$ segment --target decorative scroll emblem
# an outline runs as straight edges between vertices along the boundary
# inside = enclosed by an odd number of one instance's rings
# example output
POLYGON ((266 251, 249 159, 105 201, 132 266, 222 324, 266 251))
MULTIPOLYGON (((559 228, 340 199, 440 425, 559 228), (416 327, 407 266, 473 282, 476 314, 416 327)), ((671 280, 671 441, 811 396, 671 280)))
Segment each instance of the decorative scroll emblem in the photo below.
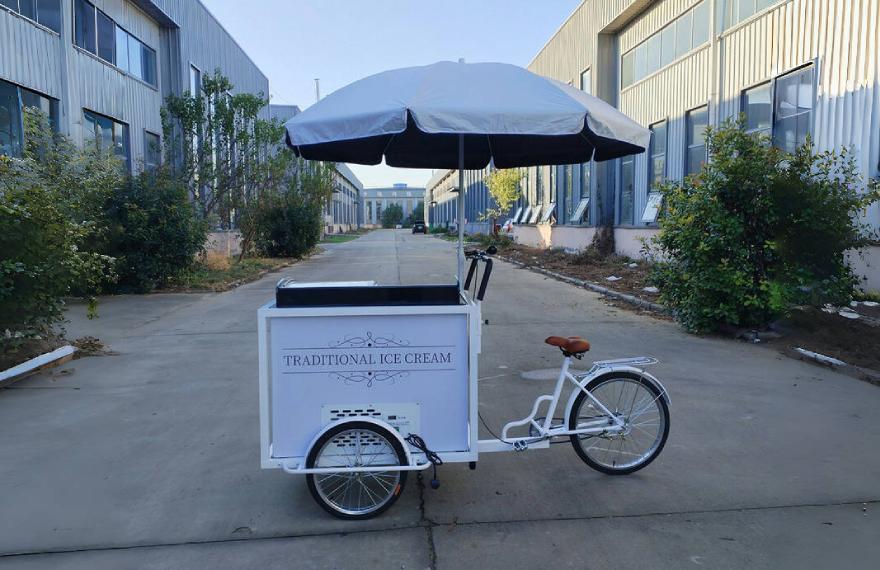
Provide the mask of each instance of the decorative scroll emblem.
POLYGON ((392 346, 395 347, 402 347, 409 346, 410 342, 398 339, 392 335, 389 337, 381 336, 375 337, 372 332, 368 331, 364 336, 346 336, 343 340, 329 343, 331 348, 336 348, 349 347, 354 348, 375 347, 380 348, 392 346))
POLYGON ((345 384, 364 383, 368 388, 372 387, 374 382, 378 382, 394 384, 397 379, 402 379, 408 377, 410 373, 409 371, 367 371, 366 373, 362 372, 355 372, 351 373, 337 372, 331 373, 335 378, 342 380, 345 384))

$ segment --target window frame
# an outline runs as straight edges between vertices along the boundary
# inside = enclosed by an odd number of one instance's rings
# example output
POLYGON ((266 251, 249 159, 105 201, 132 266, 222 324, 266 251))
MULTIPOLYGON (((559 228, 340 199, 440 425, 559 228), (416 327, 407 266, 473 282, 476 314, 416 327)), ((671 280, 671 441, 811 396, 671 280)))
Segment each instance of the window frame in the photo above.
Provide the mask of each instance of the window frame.
POLYGON ((818 87, 819 67, 818 58, 789 69, 766 80, 747 86, 740 91, 739 106, 740 112, 747 115, 745 105, 745 97, 747 92, 768 84, 770 92, 770 128, 766 131, 758 129, 746 129, 746 133, 766 132, 771 145, 775 146, 777 117, 776 108, 777 85, 779 79, 804 72, 808 69, 812 69, 811 94, 811 101, 812 105, 809 112, 809 128, 808 135, 813 135, 814 131, 818 87))
MULTIPOLYGON (((771 98, 772 109, 771 112, 771 144, 781 150, 788 151, 776 145, 777 118, 777 114, 776 110, 777 106, 778 83, 780 79, 802 74, 808 70, 811 72, 810 90, 810 110, 806 113, 796 113, 784 118, 795 117, 805 114, 808 114, 808 124, 807 137, 813 136, 817 98, 818 64, 816 61, 811 61, 788 70, 774 77, 771 98)), ((796 147, 800 147, 804 143, 798 143, 796 147)))
POLYGON ((745 116, 746 122, 746 127, 745 132, 750 133, 758 133, 767 130, 772 142, 772 137, 774 118, 774 105, 775 83, 775 78, 771 77, 771 79, 750 85, 740 90, 739 99, 739 110, 741 114, 745 116), (766 86, 769 91, 770 106, 769 129, 761 129, 757 128, 751 129, 748 128, 748 107, 746 102, 746 98, 749 92, 753 91, 766 86))
POLYGON ((105 12, 97 7, 89 0, 73 0, 72 35, 72 43, 76 48, 93 56, 103 63, 112 67, 123 74, 144 84, 156 90, 159 90, 159 73, 158 54, 157 50, 130 32, 105 12), (77 44, 77 32, 79 20, 77 8, 81 3, 91 8, 93 33, 89 35, 94 44, 94 51, 83 45, 77 44), (106 59, 101 53, 99 26, 99 13, 113 26, 112 40, 113 44, 111 60, 106 59), (118 62, 120 32, 125 36, 127 61, 124 67, 118 62), (139 47, 137 55, 139 61, 138 67, 142 72, 138 75, 132 71, 132 43, 139 47), (152 55, 150 70, 152 77, 146 71, 142 55, 144 48, 152 55))
MULTIPOLYGON (((115 148, 116 140, 116 127, 119 126, 122 128, 122 135, 124 139, 123 144, 125 151, 125 157, 120 157, 114 151, 113 155, 118 156, 125 166, 125 172, 130 174, 132 170, 131 135, 131 129, 129 123, 124 122, 105 114, 84 107, 82 110, 84 123, 87 119, 86 114, 92 115, 97 118, 103 118, 111 121, 113 128, 113 145, 115 148)), ((84 137, 83 144, 87 143, 84 137)))
POLYGON ((22 12, 21 7, 21 0, 13 0, 16 6, 14 8, 4 3, 0 3, 0 10, 4 10, 15 15, 44 30, 60 36, 63 23, 63 7, 62 0, 48 0, 49 1, 54 1, 58 9, 57 12, 58 16, 57 29, 42 21, 40 17, 41 7, 41 3, 47 0, 32 0, 34 15, 30 16, 22 12))
POLYGON ((668 117, 655 122, 648 127, 651 132, 651 139, 649 143, 648 155, 648 192, 650 192, 656 179, 654 168, 655 156, 663 155, 663 172, 661 176, 664 180, 668 178, 669 166, 668 167, 669 135, 669 120, 668 117), (664 144, 662 153, 654 153, 655 149, 656 127, 662 125, 664 128, 664 144))
POLYGON ((635 212, 635 155, 629 155, 619 159, 618 170, 619 174, 617 188, 616 212, 617 226, 630 227, 634 226, 635 212), (630 165, 631 173, 631 180, 632 192, 630 198, 630 218, 628 221, 623 219, 624 169, 627 163, 630 165))
MULTIPOLYGON (((618 57, 619 92, 621 92, 658 73, 707 45, 711 44, 715 30, 715 26, 712 20, 711 0, 701 0, 671 20, 618 57), (639 77, 637 64, 640 49, 647 49, 647 44, 656 39, 660 44, 656 58, 660 63, 660 67, 652 71, 647 71, 650 67, 646 58, 645 65, 646 73, 639 77), (709 31, 707 38, 699 44, 694 44, 694 15, 698 8, 708 7, 707 11, 709 31), (668 64, 663 64, 663 44, 662 37, 669 27, 675 27, 675 47, 672 60, 668 64), (688 48, 679 53, 679 40, 678 27, 686 19, 690 21, 689 32, 688 48), (629 84, 625 82, 625 67, 624 60, 628 58, 632 60, 631 70, 632 80, 629 84)), ((649 54, 642 54, 647 58, 649 54)))
POLYGON ((48 102, 49 108, 47 115, 51 130, 58 133, 60 117, 60 101, 55 98, 38 91, 25 87, 11 81, 0 79, 0 83, 5 84, 11 88, 15 95, 15 116, 10 116, 11 120, 17 120, 16 124, 10 123, 10 135, 17 134, 17 145, 10 145, 12 151, 18 150, 18 154, 12 155, 18 157, 23 155, 27 141, 24 122, 24 111, 26 107, 33 106, 25 104, 24 94, 32 95, 44 99, 48 102), (11 128, 17 126, 17 133, 11 128))
POLYGON ((162 164, 162 159, 161 136, 157 133, 151 131, 145 128, 143 131, 144 133, 144 170, 154 170, 159 168, 162 164), (147 160, 149 156, 151 143, 150 136, 155 137, 156 151, 156 157, 157 159, 155 163, 151 163, 147 160))
POLYGON ((710 111, 708 102, 693 108, 686 111, 685 116, 685 150, 684 157, 685 161, 684 168, 684 176, 696 175, 700 172, 691 172, 691 167, 690 163, 691 159, 691 149, 700 146, 704 147, 704 163, 708 161, 708 146, 704 139, 702 145, 696 145, 692 144, 690 123, 692 115, 696 112, 705 110, 706 116, 706 128, 710 125, 710 111))

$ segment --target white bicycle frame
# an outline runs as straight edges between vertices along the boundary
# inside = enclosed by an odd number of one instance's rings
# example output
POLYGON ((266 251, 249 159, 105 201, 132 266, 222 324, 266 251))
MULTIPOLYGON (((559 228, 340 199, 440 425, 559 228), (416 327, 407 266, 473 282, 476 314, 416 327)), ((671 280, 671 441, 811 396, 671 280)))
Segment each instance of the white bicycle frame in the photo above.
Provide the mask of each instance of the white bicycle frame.
POLYGON ((524 419, 507 423, 503 428, 500 439, 478 440, 478 452, 522 451, 528 448, 547 448, 554 437, 576 435, 611 435, 625 431, 626 427, 624 420, 609 410, 585 387, 595 378, 612 372, 628 372, 637 374, 657 387, 661 397, 668 401, 668 394, 658 380, 637 367, 657 364, 657 360, 651 357, 638 357, 600 361, 596 361, 587 373, 575 376, 569 371, 572 357, 567 355, 564 360, 552 395, 539 396, 535 401, 530 414, 524 419), (580 392, 584 393, 603 414, 601 418, 578 424, 577 429, 568 429, 566 424, 576 397, 580 392), (566 379, 574 385, 566 406, 562 425, 552 426, 566 379), (536 434, 525 437, 508 437, 509 430, 527 425, 536 434), (543 402, 549 402, 547 412, 542 422, 535 420, 543 402))

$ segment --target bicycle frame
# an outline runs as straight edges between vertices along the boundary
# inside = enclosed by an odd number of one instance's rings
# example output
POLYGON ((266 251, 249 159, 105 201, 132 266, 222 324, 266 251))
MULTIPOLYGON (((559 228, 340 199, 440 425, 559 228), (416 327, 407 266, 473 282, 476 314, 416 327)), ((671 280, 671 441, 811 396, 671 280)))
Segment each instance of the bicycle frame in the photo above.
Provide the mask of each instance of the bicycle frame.
POLYGON ((490 452, 515 450, 520 451, 530 448, 548 448, 552 437, 576 435, 612 435, 626 430, 624 421, 609 410, 585 388, 594 379, 610 372, 623 371, 636 373, 657 386, 662 397, 668 401, 668 394, 659 381, 636 366, 645 366, 658 363, 656 359, 649 357, 638 357, 594 362, 590 370, 586 374, 574 375, 569 371, 572 357, 567 355, 564 360, 552 394, 540 396, 535 400, 530 414, 524 419, 507 423, 503 428, 500 439, 479 440, 478 445, 479 452, 490 452), (568 429, 566 424, 574 401, 580 392, 584 392, 594 405, 603 413, 604 417, 579 424, 575 429, 568 429), (574 386, 565 409, 564 422, 561 426, 553 426, 553 421, 566 380, 570 381, 574 386), (537 434, 526 437, 508 437, 508 433, 511 429, 528 425, 537 434), (547 413, 542 422, 535 420, 543 402, 548 402, 547 413))

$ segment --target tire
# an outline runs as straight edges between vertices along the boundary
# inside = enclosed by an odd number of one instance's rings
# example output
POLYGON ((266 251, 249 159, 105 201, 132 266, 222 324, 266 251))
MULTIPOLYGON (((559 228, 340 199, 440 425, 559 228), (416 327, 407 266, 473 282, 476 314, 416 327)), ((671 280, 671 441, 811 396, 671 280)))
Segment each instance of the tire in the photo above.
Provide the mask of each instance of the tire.
MULTIPOLYGON (((660 454, 667 440, 670 426, 668 406, 658 387, 638 374, 629 372, 609 372, 590 381, 586 388, 611 412, 625 415, 630 430, 623 435, 612 435, 608 436, 571 434, 570 439, 577 455, 593 469, 611 475, 626 475, 646 467, 660 454), (629 423, 633 407, 638 411, 646 406, 651 406, 637 416, 643 420, 639 425, 629 423), (620 407, 621 400, 628 407, 630 414, 623 414, 620 407), (637 458, 621 463, 619 459, 632 456, 637 458), (619 442, 616 453, 614 442, 619 442), (607 441, 607 446, 601 447, 607 441)), ((568 418, 568 430, 576 429, 579 419, 608 417, 595 409, 584 391, 580 391, 573 404, 568 418), (589 408, 596 410, 592 413, 589 408)))
MULTIPOLYGON (((403 491, 407 477, 407 471, 388 472, 311 474, 306 475, 307 485, 313 498, 322 508, 335 517, 348 520, 363 520, 377 516, 392 506, 403 491), (361 503, 362 498, 367 504, 362 508, 361 503)), ((359 464, 379 466, 395 466, 406 465, 406 453, 398 438, 386 429, 370 422, 352 421, 340 424, 328 430, 315 442, 306 460, 306 468, 339 466, 351 464, 359 464)))

